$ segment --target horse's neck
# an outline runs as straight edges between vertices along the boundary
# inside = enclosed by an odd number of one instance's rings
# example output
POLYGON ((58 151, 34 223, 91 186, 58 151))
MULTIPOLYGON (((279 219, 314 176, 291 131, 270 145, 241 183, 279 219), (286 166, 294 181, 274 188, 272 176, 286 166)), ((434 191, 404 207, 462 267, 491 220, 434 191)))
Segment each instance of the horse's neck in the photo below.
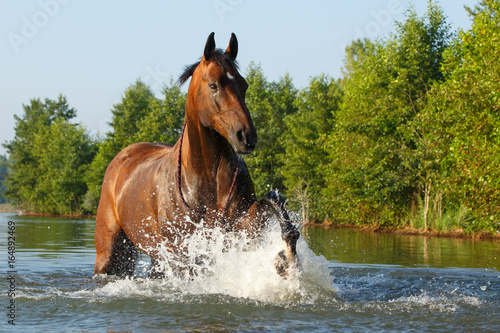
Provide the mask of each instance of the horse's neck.
POLYGON ((205 181, 210 182, 215 182, 218 175, 220 165, 232 165, 231 160, 235 157, 231 146, 227 140, 214 130, 207 128, 200 124, 196 118, 188 118, 182 150, 182 159, 189 162, 185 164, 190 166, 191 172, 196 173, 205 181))

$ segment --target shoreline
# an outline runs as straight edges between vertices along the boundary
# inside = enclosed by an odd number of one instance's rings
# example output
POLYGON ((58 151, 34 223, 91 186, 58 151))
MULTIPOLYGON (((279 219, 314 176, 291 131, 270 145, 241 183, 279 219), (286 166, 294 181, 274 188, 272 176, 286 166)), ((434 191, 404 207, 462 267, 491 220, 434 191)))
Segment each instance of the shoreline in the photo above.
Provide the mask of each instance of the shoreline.
POLYGON ((96 217, 95 215, 75 214, 66 214, 56 215, 48 213, 37 213, 31 212, 17 211, 13 211, 18 213, 18 215, 22 216, 47 217, 51 217, 72 218, 91 219, 95 219, 96 217))
POLYGON ((399 228, 393 227, 387 227, 366 225, 344 224, 314 223, 310 223, 302 227, 304 228, 316 227, 325 228, 352 228, 370 232, 386 234, 392 234, 412 236, 422 236, 444 238, 449 238, 466 239, 486 241, 500 242, 500 231, 495 235, 488 232, 482 231, 471 234, 466 233, 461 229, 443 232, 445 231, 430 230, 426 231, 421 229, 406 227, 399 228))
MULTIPOLYGON (((448 238, 467 239, 487 241, 500 242, 500 232, 495 235, 484 231, 471 234, 467 234, 461 229, 443 232, 434 230, 425 231, 421 229, 406 227, 399 228, 393 227, 387 227, 367 225, 343 224, 317 223, 310 223, 303 225, 303 228, 319 227, 320 228, 352 228, 377 233, 402 235, 415 236, 422 236, 448 238)), ((0 209, 0 213, 16 213, 21 216, 59 217, 68 218, 96 219, 96 215, 75 214, 53 215, 54 214, 27 212, 11 208, 8 209, 0 209)))

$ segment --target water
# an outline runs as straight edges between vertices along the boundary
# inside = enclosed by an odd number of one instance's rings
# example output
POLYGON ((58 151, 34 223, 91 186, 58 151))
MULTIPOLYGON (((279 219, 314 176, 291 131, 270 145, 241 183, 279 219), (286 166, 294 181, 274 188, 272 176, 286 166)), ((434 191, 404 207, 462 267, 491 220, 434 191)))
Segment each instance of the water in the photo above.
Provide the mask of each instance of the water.
POLYGON ((84 219, 40 218, 0 214, 0 245, 2 272, 9 270, 7 259, 8 220, 16 222, 15 285, 16 326, 8 325, 9 283, 5 277, 1 282, 0 303, 4 313, 0 320, 0 331, 47 332, 98 332, 121 331, 145 332, 176 331, 212 332, 223 331, 307 331, 467 331, 498 332, 500 327, 500 243, 479 241, 380 234, 349 229, 331 229, 311 228, 305 231, 297 247, 302 264, 300 272, 285 281, 273 272, 272 260, 282 245, 276 227, 268 232, 262 242, 249 249, 244 249, 237 243, 225 251, 219 251, 223 238, 215 232, 209 240, 203 239, 203 233, 198 234, 191 245, 194 254, 214 252, 208 261, 197 267, 199 274, 193 277, 172 276, 166 280, 150 280, 145 278, 148 261, 146 256, 140 256, 135 279, 92 278, 95 256, 93 240, 94 220, 84 219))

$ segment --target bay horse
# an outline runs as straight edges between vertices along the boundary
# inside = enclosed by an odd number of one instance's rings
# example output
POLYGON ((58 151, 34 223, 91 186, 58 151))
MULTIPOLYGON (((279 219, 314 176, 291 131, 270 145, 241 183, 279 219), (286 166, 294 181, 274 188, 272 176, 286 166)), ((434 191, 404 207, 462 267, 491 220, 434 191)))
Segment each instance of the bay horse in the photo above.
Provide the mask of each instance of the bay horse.
POLYGON ((208 228, 220 227, 227 231, 245 232, 251 237, 257 237, 273 214, 277 215, 285 248, 278 253, 274 263, 278 273, 285 277, 290 267, 297 265, 296 243, 300 235, 290 219, 282 196, 271 190, 262 200, 256 200, 253 184, 245 163, 239 154, 249 154, 255 149, 257 142, 257 133, 244 100, 248 84, 238 71, 236 60, 238 44, 235 34, 231 35, 229 45, 225 51, 215 48, 214 32, 208 36, 201 61, 187 67, 178 80, 181 85, 191 78, 186 100, 185 121, 181 136, 175 145, 141 142, 130 145, 117 154, 108 166, 104 178, 97 212, 95 235, 96 257, 94 274, 133 275, 138 249, 151 257, 150 276, 157 277, 162 257, 157 244, 164 244, 169 252, 182 257, 183 250, 178 244, 177 240, 193 233, 199 223, 208 228))

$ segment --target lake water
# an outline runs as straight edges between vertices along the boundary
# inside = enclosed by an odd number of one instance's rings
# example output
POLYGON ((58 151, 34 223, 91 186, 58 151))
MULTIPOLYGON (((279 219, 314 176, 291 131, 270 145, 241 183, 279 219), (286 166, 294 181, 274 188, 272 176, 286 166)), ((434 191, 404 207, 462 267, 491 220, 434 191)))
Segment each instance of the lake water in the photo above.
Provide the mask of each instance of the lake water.
POLYGON ((307 332, 382 331, 465 331, 498 332, 500 328, 500 243, 494 242, 381 234, 351 229, 335 229, 310 228, 304 231, 298 246, 301 268, 295 275, 285 280, 276 275, 271 261, 282 246, 277 226, 270 228, 262 242, 248 249, 235 244, 222 252, 219 241, 222 236, 211 234, 210 240, 203 239, 203 233, 193 240, 193 252, 211 254, 211 264, 201 267, 197 276, 189 278, 175 276, 162 280, 145 279, 149 259, 143 255, 139 258, 135 279, 116 279, 109 277, 92 278, 95 255, 93 236, 95 221, 88 219, 73 219, 29 217, 0 213, 0 264, 5 277, 1 281, 0 302, 3 313, 0 322, 0 332, 144 332, 183 331, 204 332, 303 331, 307 332), (8 262, 8 220, 15 224, 15 261, 8 262), (15 326, 8 324, 9 314, 15 313, 15 326), (9 296, 9 289, 14 292, 15 298, 9 296), (12 312, 12 299, 16 308, 12 312))

